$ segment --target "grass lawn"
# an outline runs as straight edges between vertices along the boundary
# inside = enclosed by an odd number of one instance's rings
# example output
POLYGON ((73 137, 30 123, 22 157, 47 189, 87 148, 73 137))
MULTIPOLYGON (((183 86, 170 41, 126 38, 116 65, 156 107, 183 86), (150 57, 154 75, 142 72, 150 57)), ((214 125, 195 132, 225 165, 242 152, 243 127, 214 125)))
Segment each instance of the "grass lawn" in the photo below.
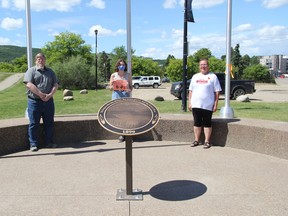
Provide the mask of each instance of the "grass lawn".
MULTIPOLYGON (((63 101, 63 90, 58 90, 54 97, 56 110, 56 115, 77 114, 96 114, 102 105, 111 99, 111 91, 102 89, 100 90, 90 90, 88 94, 79 94, 79 90, 73 92, 74 101, 63 101)), ((249 118, 288 122, 288 118, 287 111, 288 103, 286 102, 279 103, 257 102, 240 103, 233 100, 230 101, 230 105, 233 109, 236 118, 249 118)), ((6 90, 0 92, 0 119, 19 118, 24 117, 27 104, 27 98, 25 93, 26 89, 21 80, 16 85, 6 90)), ((158 109, 160 113, 166 113, 185 114, 190 115, 188 118, 192 117, 190 112, 183 112, 181 109, 181 100, 173 101, 162 101, 164 102, 151 101, 158 109)), ((213 116, 219 116, 220 108, 225 106, 225 100, 220 100, 217 112, 213 116)))

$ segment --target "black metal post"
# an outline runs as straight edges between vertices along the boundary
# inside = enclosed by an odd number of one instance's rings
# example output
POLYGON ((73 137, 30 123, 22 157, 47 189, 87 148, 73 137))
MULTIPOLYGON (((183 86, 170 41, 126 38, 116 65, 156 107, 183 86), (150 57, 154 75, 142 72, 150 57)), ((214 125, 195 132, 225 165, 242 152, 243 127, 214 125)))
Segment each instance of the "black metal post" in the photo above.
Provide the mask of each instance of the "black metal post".
POLYGON ((95 32, 96 39, 95 40, 95 88, 96 92, 98 88, 98 82, 97 71, 98 63, 97 48, 97 37, 98 31, 97 29, 93 32, 95 32))
POLYGON ((130 136, 125 136, 126 142, 125 140, 126 148, 126 191, 127 195, 132 195, 133 190, 132 188, 133 182, 132 169, 132 137, 130 136))
POLYGON ((184 93, 180 96, 182 96, 182 111, 187 112, 187 59, 188 51, 187 34, 187 0, 185 0, 184 17, 184 28, 183 45, 183 83, 182 87, 183 87, 182 93, 184 93))

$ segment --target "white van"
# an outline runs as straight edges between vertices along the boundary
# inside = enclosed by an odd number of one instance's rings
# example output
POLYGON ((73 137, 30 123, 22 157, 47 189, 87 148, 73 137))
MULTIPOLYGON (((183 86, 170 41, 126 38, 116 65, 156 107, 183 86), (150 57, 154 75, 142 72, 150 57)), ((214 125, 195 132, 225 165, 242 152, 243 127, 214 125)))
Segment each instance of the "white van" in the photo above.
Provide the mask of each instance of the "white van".
POLYGON ((159 76, 134 76, 136 77, 132 77, 132 84, 135 89, 137 89, 141 86, 142 87, 150 87, 157 88, 162 84, 161 80, 159 76))

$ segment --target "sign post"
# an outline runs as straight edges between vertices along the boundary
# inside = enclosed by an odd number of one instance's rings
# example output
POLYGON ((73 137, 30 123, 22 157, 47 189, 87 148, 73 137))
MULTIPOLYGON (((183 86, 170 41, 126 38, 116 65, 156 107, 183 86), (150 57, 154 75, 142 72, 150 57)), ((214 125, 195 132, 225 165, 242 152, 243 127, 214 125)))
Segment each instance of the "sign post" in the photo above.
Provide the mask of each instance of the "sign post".
POLYGON ((122 98, 114 100, 108 102, 101 107, 98 112, 98 120, 100 125, 105 129, 111 132, 125 137, 126 169, 126 189, 117 189, 116 200, 143 200, 142 190, 138 189, 133 190, 132 153, 132 137, 136 135, 142 134, 147 132, 154 128, 158 123, 160 118, 159 113, 156 107, 152 104, 146 101, 140 99, 134 98, 122 98))

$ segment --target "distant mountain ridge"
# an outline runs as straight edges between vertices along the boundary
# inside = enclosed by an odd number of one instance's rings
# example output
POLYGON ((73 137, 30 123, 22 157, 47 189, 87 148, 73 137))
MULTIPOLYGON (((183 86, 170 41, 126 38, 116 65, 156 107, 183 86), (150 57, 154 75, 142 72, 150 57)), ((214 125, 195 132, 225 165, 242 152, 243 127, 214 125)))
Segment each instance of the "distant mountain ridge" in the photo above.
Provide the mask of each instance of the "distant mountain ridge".
MULTIPOLYGON (((23 55, 27 55, 27 49, 26 47, 22 47, 10 45, 0 45, 0 62, 7 62, 9 63, 16 58, 22 57, 23 55)), ((41 52, 41 49, 39 48, 32 48, 32 54, 33 58, 37 53, 41 52)))

